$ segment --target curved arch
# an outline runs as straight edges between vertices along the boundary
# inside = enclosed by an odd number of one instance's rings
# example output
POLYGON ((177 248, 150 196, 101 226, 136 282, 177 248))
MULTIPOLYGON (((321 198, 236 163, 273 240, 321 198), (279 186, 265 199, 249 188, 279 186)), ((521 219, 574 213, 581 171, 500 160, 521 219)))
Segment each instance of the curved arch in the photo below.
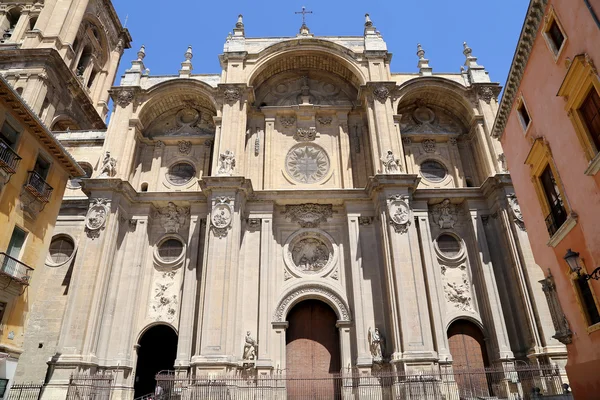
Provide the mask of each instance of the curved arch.
POLYGON ((399 113, 401 108, 405 107, 416 100, 426 95, 429 103, 445 110, 458 117, 465 126, 469 128, 471 123, 471 119, 475 116, 474 108, 468 98, 469 90, 461 84, 444 78, 436 77, 419 77, 408 81, 398 86, 398 101, 396 109, 399 113))
POLYGON ((161 321, 157 321, 149 324, 143 327, 138 333, 135 343, 138 344, 145 333, 152 328, 156 326, 163 325, 170 327, 175 333, 178 337, 178 330, 171 324, 167 322, 161 321))
POLYGON ((67 129, 72 130, 78 130, 80 129, 79 125, 73 117, 68 114, 60 114, 55 116, 52 121, 50 125, 52 131, 66 131, 67 129))
POLYGON ((446 334, 452 324, 461 320, 464 320, 472 323, 479 328, 483 335, 486 340, 488 337, 488 333, 480 319, 477 318, 473 316, 467 315, 457 315, 448 320, 445 328, 446 334))
MULTIPOLYGON (((267 72, 269 67, 280 72, 293 69, 314 68, 336 73, 336 74, 353 83, 356 88, 366 84, 367 78, 360 69, 353 55, 352 51, 338 44, 322 39, 307 38, 295 39, 280 42, 268 47, 260 52, 257 64, 247 80, 247 85, 257 87, 262 83, 260 79, 263 73, 267 72), (308 57, 312 55, 322 57, 329 60, 320 66, 308 65, 311 61, 308 57), (297 61, 291 58, 295 56, 299 57, 297 61)), ((268 77, 274 75, 267 73, 268 77)))
POLYGON ((145 94, 146 100, 139 112, 139 119, 143 127, 147 128, 150 122, 153 121, 161 115, 182 105, 187 101, 198 102, 198 106, 205 109, 215 115, 218 107, 215 97, 216 89, 205 83, 194 79, 181 78, 167 81, 158 84, 149 89, 145 94))
POLYGON ((350 310, 346 300, 333 289, 325 285, 317 283, 306 283, 290 288, 279 301, 273 316, 273 322, 285 322, 288 312, 297 304, 302 301, 308 299, 313 299, 320 300, 332 307, 336 314, 339 321, 350 322, 351 318, 350 310))
MULTIPOLYGON (((109 60, 109 54, 108 50, 110 46, 109 45, 109 40, 105 32, 102 28, 102 24, 100 20, 94 15, 90 13, 86 13, 83 17, 81 26, 85 27, 83 32, 85 35, 85 31, 89 25, 90 26, 93 27, 98 34, 98 36, 94 35, 94 36, 99 43, 102 52, 100 60, 100 63, 103 67, 109 60)), ((77 49, 74 50, 77 51, 77 49)))

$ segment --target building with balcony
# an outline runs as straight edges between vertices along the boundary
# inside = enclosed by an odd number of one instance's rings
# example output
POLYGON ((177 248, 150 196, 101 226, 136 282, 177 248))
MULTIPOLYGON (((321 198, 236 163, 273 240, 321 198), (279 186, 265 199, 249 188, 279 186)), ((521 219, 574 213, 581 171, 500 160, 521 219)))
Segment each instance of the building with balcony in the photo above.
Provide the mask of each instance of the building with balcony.
MULTIPOLYGON (((18 93, 7 82, 4 78, 0 77, 0 382, 0 387, 7 389, 16 369, 16 364, 23 350, 24 326, 37 294, 44 283, 36 280, 35 270, 45 265, 55 223, 60 207, 65 188, 69 179, 85 175, 83 171, 18 93)), ((63 247, 57 253, 69 250, 63 247)))
POLYGON ((600 98, 600 83, 597 66, 600 61, 600 1, 532 0, 530 4, 492 133, 494 138, 500 138, 519 201, 536 262, 546 274, 541 282, 551 307, 556 334, 552 335, 567 345, 568 353, 567 371, 576 399, 597 399, 600 392, 600 285, 598 273, 592 273, 600 264, 600 98))

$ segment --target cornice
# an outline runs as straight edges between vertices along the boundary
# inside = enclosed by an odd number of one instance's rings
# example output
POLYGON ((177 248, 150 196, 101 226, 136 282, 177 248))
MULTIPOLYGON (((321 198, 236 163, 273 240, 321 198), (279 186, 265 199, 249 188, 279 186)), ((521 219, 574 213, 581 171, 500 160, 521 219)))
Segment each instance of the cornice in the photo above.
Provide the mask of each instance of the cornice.
POLYGON ((505 86, 504 92, 494 124, 492 131, 492 136, 500 138, 502 137, 513 103, 522 80, 529 57, 533 47, 540 24, 543 18, 544 13, 548 0, 531 0, 526 15, 524 23, 515 52, 507 80, 505 86))

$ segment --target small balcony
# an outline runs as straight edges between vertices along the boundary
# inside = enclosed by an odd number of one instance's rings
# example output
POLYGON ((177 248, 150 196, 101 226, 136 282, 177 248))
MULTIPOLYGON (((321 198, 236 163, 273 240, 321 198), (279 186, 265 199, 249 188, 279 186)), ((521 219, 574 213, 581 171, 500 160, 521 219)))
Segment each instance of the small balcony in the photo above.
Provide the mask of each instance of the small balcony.
POLYGON ((0 276, 7 277, 12 280, 25 286, 28 286, 31 278, 32 268, 18 260, 10 256, 4 252, 0 252, 0 276))
POLYGON ((546 225, 551 238, 565 222, 567 219, 567 213, 561 201, 557 200, 551 207, 550 213, 545 219, 546 225))
POLYGON ((33 196, 42 203, 45 204, 49 202, 53 189, 37 172, 33 171, 28 171, 28 178, 24 188, 26 190, 33 196))
POLYGON ((21 158, 7 143, 0 139, 0 169, 10 178, 16 171, 21 158))

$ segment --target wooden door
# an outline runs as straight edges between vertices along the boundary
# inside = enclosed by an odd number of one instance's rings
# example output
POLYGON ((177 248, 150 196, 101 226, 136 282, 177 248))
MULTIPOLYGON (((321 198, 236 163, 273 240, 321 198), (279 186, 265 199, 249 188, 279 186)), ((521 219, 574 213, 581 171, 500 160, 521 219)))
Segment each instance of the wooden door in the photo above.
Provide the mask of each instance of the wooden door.
POLYGON ((448 330, 449 345, 453 360, 453 365, 455 372, 455 378, 461 396, 489 396, 489 388, 485 369, 488 365, 487 354, 483 335, 480 329, 474 324, 468 321, 459 320, 451 324, 448 330))

